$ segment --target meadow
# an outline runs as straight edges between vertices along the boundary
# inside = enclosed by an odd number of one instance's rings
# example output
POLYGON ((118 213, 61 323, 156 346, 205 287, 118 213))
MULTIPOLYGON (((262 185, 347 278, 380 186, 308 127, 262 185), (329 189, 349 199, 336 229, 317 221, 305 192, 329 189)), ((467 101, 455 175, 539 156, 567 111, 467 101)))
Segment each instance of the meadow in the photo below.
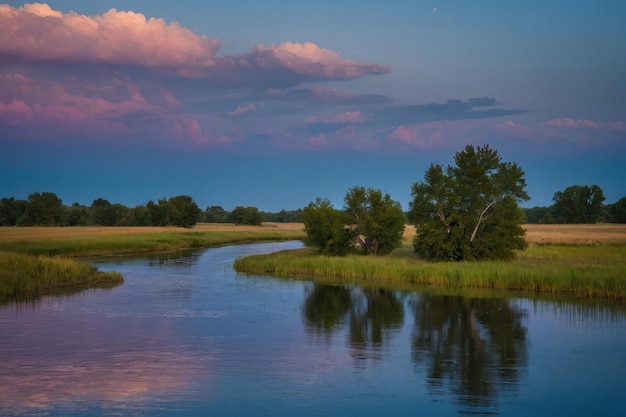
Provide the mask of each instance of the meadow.
POLYGON ((454 262, 435 263, 419 260, 413 255, 411 243, 415 229, 407 228, 404 235, 404 245, 387 257, 368 257, 357 255, 342 257, 329 257, 321 255, 310 249, 255 256, 238 259, 233 266, 240 271, 267 274, 285 277, 304 277, 320 281, 336 280, 353 283, 406 283, 455 288, 487 289, 552 294, 563 293, 588 298, 601 298, 624 299, 626 295, 626 225, 525 225, 528 248, 517 253, 517 258, 512 261, 454 262))
POLYGON ((115 273, 98 271, 80 257, 88 257, 153 252, 261 241, 301 239, 304 235, 301 224, 281 224, 265 223, 263 227, 216 224, 201 224, 192 229, 170 227, 0 227, 0 300, 15 297, 23 297, 68 291, 91 287, 109 287, 123 282, 122 275, 115 273))

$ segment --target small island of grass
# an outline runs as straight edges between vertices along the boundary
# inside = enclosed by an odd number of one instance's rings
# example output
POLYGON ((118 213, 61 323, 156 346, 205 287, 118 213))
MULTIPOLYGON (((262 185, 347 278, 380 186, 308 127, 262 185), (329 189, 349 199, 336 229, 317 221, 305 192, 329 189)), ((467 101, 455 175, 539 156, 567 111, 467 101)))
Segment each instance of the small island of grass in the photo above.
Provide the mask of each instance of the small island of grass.
POLYGON ((341 257, 325 256, 312 249, 282 252, 266 255, 258 255, 237 259, 233 266, 238 271, 287 277, 302 277, 319 281, 336 281, 352 283, 409 283, 461 288, 480 288, 539 293, 568 293, 579 297, 625 299, 626 292, 626 227, 621 225, 524 225, 529 249, 517 252, 515 260, 507 261, 429 262, 418 259, 412 252, 411 243, 414 230, 409 227, 405 233, 403 246, 386 257, 371 257, 355 254, 341 257))

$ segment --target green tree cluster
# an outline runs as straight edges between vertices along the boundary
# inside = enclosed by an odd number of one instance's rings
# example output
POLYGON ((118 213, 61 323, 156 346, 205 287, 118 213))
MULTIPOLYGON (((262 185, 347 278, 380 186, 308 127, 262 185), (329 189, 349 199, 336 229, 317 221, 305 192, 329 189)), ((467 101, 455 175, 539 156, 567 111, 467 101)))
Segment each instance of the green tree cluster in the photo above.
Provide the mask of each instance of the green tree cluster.
POLYGON ((601 218, 603 211, 603 203, 605 199, 602 189, 598 185, 586 186, 575 185, 567 188, 564 191, 555 193, 553 198, 554 204, 551 211, 556 223, 580 224, 591 223, 595 223, 601 218))
POLYGON ((304 242, 310 246, 316 247, 323 253, 334 255, 344 255, 352 248, 360 248, 364 253, 375 256, 385 254, 400 246, 406 218, 399 202, 392 200, 389 194, 383 194, 380 190, 356 186, 349 189, 344 198, 345 205, 343 210, 334 209, 329 200, 318 198, 304 209, 303 220, 307 236, 304 242))
POLYGON ((423 181, 413 184, 411 193, 413 198, 408 215, 409 221, 416 226, 416 235, 414 239, 414 250, 422 258, 433 260, 449 260, 508 259, 514 257, 514 250, 525 248, 524 231, 521 226, 524 220, 524 214, 517 202, 530 199, 525 190, 524 171, 515 163, 503 162, 498 153, 487 145, 475 148, 469 144, 464 150, 455 154, 453 166, 430 165, 425 174, 423 181))
POLYGON ((616 223, 626 223, 626 196, 612 204, 604 204, 605 199, 603 191, 598 185, 574 185, 555 193, 553 198, 554 204, 548 207, 536 207, 524 209, 528 223, 534 224, 538 223, 543 224, 591 224, 599 222, 616 223))
POLYGON ((152 201, 134 208, 129 208, 117 203, 113 204, 102 198, 95 199, 90 206, 85 206, 75 203, 69 207, 63 205, 62 201, 56 194, 49 192, 36 192, 29 195, 28 200, 16 200, 12 197, 0 199, 0 226, 83 226, 90 225, 113 226, 168 226, 191 227, 195 225, 200 215, 201 211, 190 196, 178 196, 167 199, 163 198, 156 204, 152 201))
POLYGON ((261 212, 256 207, 250 206, 248 207, 238 206, 233 209, 230 215, 231 222, 237 225, 251 225, 260 226, 263 221, 263 216, 261 212))

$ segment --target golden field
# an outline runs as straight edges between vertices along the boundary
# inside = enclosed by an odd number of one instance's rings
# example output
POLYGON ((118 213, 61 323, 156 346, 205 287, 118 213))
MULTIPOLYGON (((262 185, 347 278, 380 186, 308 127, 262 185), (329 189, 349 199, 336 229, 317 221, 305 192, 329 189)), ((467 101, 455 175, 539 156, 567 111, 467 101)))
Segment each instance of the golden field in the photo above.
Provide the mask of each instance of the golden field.
MULTIPOLYGON (((562 225, 552 224, 548 225, 532 224, 522 225, 526 232, 526 241, 531 245, 565 244, 584 245, 613 244, 626 243, 626 224, 593 224, 571 225, 562 225)), ((408 240, 412 239, 415 234, 415 230, 414 226, 407 226, 404 233, 404 238, 408 240)))

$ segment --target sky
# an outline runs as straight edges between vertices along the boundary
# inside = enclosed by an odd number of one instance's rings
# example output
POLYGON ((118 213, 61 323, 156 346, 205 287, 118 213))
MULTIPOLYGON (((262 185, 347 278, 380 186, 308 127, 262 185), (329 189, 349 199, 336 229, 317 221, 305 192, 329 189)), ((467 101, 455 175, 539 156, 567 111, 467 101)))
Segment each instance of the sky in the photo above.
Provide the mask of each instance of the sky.
POLYGON ((516 162, 524 170, 530 199, 521 206, 551 206, 554 193, 573 185, 600 185, 609 204, 626 195, 626 4, 623 0, 519 1, 484 0, 286 1, 97 0, 93 1, 8 2, 0 4, 0 197, 26 198, 33 192, 54 192, 67 204, 90 204, 99 197, 131 207, 179 195, 190 195, 202 209, 216 205, 230 211, 237 206, 254 206, 269 212, 302 208, 317 197, 326 198, 341 209, 346 191, 354 185, 381 189, 408 210, 412 183, 422 181, 429 164, 453 164, 454 155, 468 145, 493 147, 506 162, 516 162))

